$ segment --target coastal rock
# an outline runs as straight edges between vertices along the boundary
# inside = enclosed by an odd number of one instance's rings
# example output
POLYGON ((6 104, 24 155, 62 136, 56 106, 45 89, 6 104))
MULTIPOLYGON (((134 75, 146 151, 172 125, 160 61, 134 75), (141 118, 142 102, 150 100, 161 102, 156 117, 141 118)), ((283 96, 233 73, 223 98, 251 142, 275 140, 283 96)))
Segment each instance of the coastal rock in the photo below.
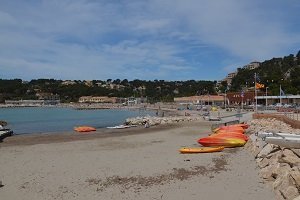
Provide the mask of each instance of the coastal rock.
POLYGON ((279 121, 275 119, 255 119, 248 122, 250 126, 248 129, 250 136, 251 143, 248 143, 253 146, 248 148, 256 157, 256 161, 261 170, 259 174, 266 181, 272 184, 276 195, 277 195, 277 199, 294 199, 300 200, 299 194, 300 190, 300 170, 299 172, 300 164, 300 149, 293 149, 281 147, 276 145, 267 144, 261 140, 263 139, 255 137, 253 134, 259 131, 272 132, 277 133, 281 132, 298 134, 300 133, 300 129, 294 129, 289 125, 283 122, 279 121))
POLYGON ((292 152, 300 158, 300 149, 291 149, 291 151, 294 151, 292 152))
POLYGON ((259 158, 264 158, 265 157, 273 151, 273 145, 271 144, 266 144, 263 148, 257 155, 256 157, 259 158))
POLYGON ((279 162, 283 163, 281 162, 288 163, 291 167, 295 166, 299 166, 300 162, 300 160, 298 156, 293 153, 294 152, 289 149, 284 149, 283 152, 282 156, 279 160, 279 162))
POLYGON ((293 179, 297 188, 300 189, 300 172, 298 167, 294 167, 290 173, 291 178, 293 179))
POLYGON ((256 142, 259 138, 254 134, 251 134, 249 137, 249 141, 250 139, 252 142, 256 142))
POLYGON ((256 159, 257 162, 259 167, 262 168, 264 168, 269 165, 269 159, 265 158, 260 158, 256 159))
POLYGON ((276 179, 277 179, 277 177, 285 176, 287 172, 288 175, 292 169, 287 163, 277 163, 273 169, 272 173, 272 177, 276 179))
POLYGON ((264 158, 257 158, 256 161, 258 162, 258 166, 261 168, 263 168, 269 165, 274 165, 278 163, 278 159, 281 158, 282 154, 282 152, 281 151, 277 151, 268 155, 264 158))
POLYGON ((299 194, 298 189, 294 186, 290 185, 292 186, 288 186, 288 187, 281 190, 280 190, 283 197, 288 200, 291 200, 299 196, 299 194))
POLYGON ((289 173, 287 172, 286 172, 282 174, 276 178, 272 185, 274 190, 280 190, 286 188, 291 185, 293 185, 293 184, 290 179, 289 177, 289 173))
POLYGON ((293 199, 294 200, 300 200, 300 194, 299 196, 293 199))
POLYGON ((125 123, 131 125, 142 125, 147 121, 149 122, 150 126, 153 126, 163 124, 171 124, 181 122, 187 122, 201 120, 201 118, 199 117, 188 117, 184 116, 170 117, 159 117, 145 116, 147 117, 142 117, 130 118, 126 119, 125 123))
POLYGON ((257 156, 260 152, 261 152, 265 145, 267 145, 267 143, 265 141, 259 140, 255 142, 253 147, 252 151, 255 156, 256 158, 257 156))
POLYGON ((272 178, 272 172, 276 166, 272 165, 270 165, 266 166, 267 167, 261 169, 260 173, 259 173, 262 178, 267 181, 273 181, 275 180, 273 176, 272 178))

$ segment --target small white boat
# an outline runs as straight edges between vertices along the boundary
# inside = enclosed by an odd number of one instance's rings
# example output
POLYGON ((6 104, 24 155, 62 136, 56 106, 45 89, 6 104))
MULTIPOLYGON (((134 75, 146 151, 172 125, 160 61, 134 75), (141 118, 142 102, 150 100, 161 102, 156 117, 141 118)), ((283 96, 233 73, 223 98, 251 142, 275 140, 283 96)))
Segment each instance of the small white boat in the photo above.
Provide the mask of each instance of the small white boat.
POLYGON ((292 148, 296 148, 299 149, 300 147, 300 138, 296 137, 291 137, 271 136, 267 136, 262 138, 265 142, 281 146, 282 147, 292 148))
POLYGON ((123 129, 128 128, 135 127, 138 125, 116 125, 118 126, 108 127, 106 128, 113 129, 123 129))
POLYGON ((264 132, 258 132, 254 134, 260 138, 269 137, 277 137, 275 136, 283 138, 288 137, 296 138, 300 138, 300 135, 296 134, 288 133, 280 133, 264 132))
POLYGON ((0 129, 0 140, 4 139, 5 137, 12 136, 13 135, 13 131, 9 129, 0 129))

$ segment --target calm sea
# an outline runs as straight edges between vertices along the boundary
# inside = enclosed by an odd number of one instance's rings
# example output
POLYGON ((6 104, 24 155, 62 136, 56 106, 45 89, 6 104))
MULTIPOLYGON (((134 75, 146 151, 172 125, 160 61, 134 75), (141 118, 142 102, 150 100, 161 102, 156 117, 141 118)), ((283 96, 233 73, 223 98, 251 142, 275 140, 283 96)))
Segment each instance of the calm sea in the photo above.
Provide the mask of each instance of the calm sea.
POLYGON ((75 126, 85 125, 92 126, 98 128, 103 128, 108 126, 112 126, 119 125, 124 123, 126 118, 134 117, 139 116, 154 115, 154 112, 142 110, 77 110, 70 108, 59 108, 32 107, 28 108, 6 108, 0 109, 0 119, 9 123, 7 127, 12 129, 15 134, 40 133, 51 132, 72 131, 75 126))

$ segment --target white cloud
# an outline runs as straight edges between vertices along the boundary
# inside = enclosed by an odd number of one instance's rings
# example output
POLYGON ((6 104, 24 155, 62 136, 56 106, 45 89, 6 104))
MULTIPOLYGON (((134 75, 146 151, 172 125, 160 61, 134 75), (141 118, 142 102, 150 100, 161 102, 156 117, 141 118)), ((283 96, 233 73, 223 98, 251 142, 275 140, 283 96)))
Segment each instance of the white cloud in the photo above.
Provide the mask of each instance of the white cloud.
MULTIPOLYGON (((150 79, 206 79, 210 77, 215 80, 213 73, 221 76, 234 68, 253 60, 261 61, 277 56, 283 56, 297 50, 300 43, 300 31, 296 26, 291 29, 292 25, 297 23, 299 16, 294 10, 288 13, 290 7, 277 9, 275 4, 266 5, 271 2, 227 0, 226 1, 192 0, 183 1, 179 0, 125 1, 111 2, 113 1, 65 0, 45 1, 26 3, 19 1, 12 1, 8 3, 0 3, 0 68, 8 77, 13 75, 25 78, 54 77, 66 79, 84 79, 131 78, 150 79), (18 72, 28 70, 28 74, 18 72)), ((299 3, 294 1, 297 7, 299 3)))

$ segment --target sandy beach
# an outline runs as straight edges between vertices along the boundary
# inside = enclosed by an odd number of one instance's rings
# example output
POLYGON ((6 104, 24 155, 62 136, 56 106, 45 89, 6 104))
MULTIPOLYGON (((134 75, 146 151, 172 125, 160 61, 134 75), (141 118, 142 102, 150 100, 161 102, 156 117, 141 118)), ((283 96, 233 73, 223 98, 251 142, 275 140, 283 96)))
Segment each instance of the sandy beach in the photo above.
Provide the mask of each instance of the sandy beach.
POLYGON ((198 146, 196 140, 202 136, 206 136, 210 131, 211 124, 207 122, 195 122, 191 123, 144 128, 134 128, 110 131, 103 129, 89 135, 83 135, 73 132, 61 134, 26 135, 7 138, 0 145, 0 164, 1 168, 0 177, 4 186, 0 188, 1 199, 29 200, 36 199, 149 199, 183 199, 187 200, 212 199, 234 200, 241 199, 245 200, 260 199, 275 199, 273 191, 264 184, 259 176, 257 167, 252 155, 245 148, 226 149, 222 152, 207 154, 179 154, 178 149, 185 146, 198 146))

